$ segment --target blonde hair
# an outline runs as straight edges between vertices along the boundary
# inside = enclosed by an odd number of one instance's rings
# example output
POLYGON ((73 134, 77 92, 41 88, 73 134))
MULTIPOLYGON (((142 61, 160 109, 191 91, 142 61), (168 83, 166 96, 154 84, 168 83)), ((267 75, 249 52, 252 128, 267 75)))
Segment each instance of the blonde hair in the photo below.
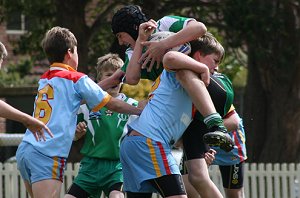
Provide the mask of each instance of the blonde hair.
POLYGON ((2 59, 6 58, 8 54, 5 46, 1 41, 0 44, 0 59, 2 59))
POLYGON ((102 77, 103 70, 104 71, 112 70, 115 71, 123 66, 124 62, 123 61, 119 56, 120 55, 116 54, 109 53, 105 55, 98 58, 96 69, 97 75, 97 81, 99 81, 102 77))

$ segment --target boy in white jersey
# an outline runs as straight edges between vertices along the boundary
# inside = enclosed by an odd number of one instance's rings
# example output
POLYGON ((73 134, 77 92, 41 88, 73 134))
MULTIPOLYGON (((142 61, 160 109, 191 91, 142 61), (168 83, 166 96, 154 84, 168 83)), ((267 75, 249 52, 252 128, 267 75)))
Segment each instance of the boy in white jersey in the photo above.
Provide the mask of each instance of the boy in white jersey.
MULTIPOLYGON (((76 176, 72 185, 65 196, 65 198, 78 197, 84 198, 91 197, 100 197, 102 190, 107 197, 113 198, 116 197, 120 198, 125 196, 122 191, 123 181, 122 168, 119 155, 120 147, 120 142, 123 135, 123 128, 128 119, 129 115, 110 111, 106 108, 103 108, 95 114, 84 104, 80 108, 78 116, 78 123, 76 131, 76 139, 80 138, 87 126, 87 133, 85 136, 85 141, 81 151, 84 156, 81 162, 81 167, 77 176, 76 176)), ((124 64, 117 54, 112 54, 110 53, 98 58, 96 70, 97 70, 97 81, 103 80, 110 76, 124 64)), ((108 89, 107 92, 113 97, 124 101, 132 105, 137 106, 137 101, 131 98, 128 98, 125 94, 120 93, 121 83, 115 87, 108 89)))
MULTIPOLYGON (((27 128, 32 132, 36 140, 38 141, 42 139, 44 140, 45 138, 44 132, 46 131, 51 137, 53 135, 52 134, 48 127, 42 122, 29 115, 18 110, 1 100, 0 101, 0 117, 2 117, 20 122, 27 128)), ((1 41, 0 44, 0 70, 4 59, 6 58, 8 54, 5 46, 1 41)))
MULTIPOLYGON (((159 42, 155 41, 144 41, 140 44, 142 49, 145 45, 149 49, 140 56, 135 57, 133 51, 136 45, 140 42, 137 37, 139 31, 138 27, 143 23, 147 21, 146 17, 139 7, 135 5, 130 5, 124 7, 117 11, 112 20, 112 29, 118 40, 120 45, 125 45, 130 47, 126 50, 126 58, 125 63, 121 70, 119 70, 110 78, 105 81, 102 81, 98 84, 105 89, 106 88, 114 85, 114 83, 119 82, 121 76, 122 76, 126 73, 125 83, 132 84, 137 84, 141 78, 154 80, 161 74, 163 67, 161 66, 152 68, 155 59, 158 66, 162 57, 168 49, 192 40, 197 38, 205 34, 206 28, 204 24, 195 20, 196 19, 174 16, 166 16, 156 22, 151 20, 155 25, 148 27, 155 31, 171 31, 177 33, 159 42), (149 68, 145 68, 146 64, 151 59, 149 68), (145 60, 141 65, 141 60, 145 59, 145 60)), ((232 148, 233 143, 226 132, 221 116, 216 111, 205 85, 209 84, 209 78, 205 81, 200 79, 196 73, 189 70, 179 70, 176 75, 179 81, 188 93, 198 111, 204 116, 205 123, 211 130, 207 136, 209 138, 207 143, 214 145, 224 144, 224 147, 232 148)))
POLYGON ((50 63, 50 69, 40 77, 38 91, 34 105, 34 116, 47 125, 53 133, 53 138, 46 135, 46 140, 41 142, 36 142, 30 134, 30 130, 27 130, 21 144, 19 146, 16 155, 18 168, 24 181, 25 186, 31 197, 59 197, 63 180, 63 175, 67 157, 69 153, 76 127, 76 116, 81 103, 84 101, 92 111, 96 112, 104 106, 113 111, 131 114, 140 114, 141 110, 120 100, 111 97, 108 93, 104 91, 86 75, 76 71, 78 66, 77 41, 73 33, 65 28, 57 27, 53 27, 46 33, 42 42, 42 46, 50 63))

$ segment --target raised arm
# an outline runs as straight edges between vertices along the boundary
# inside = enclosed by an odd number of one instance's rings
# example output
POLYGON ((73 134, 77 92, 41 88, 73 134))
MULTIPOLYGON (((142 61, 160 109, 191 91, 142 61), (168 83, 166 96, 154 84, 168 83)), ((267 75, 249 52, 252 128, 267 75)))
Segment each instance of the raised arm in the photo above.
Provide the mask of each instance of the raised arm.
POLYGON ((143 23, 139 26, 139 34, 135 44, 135 46, 126 71, 126 83, 129 84, 134 85, 138 83, 140 79, 141 75, 141 65, 139 61, 140 57, 142 56, 143 48, 142 44, 141 43, 147 40, 153 31, 156 27, 156 22, 152 19, 147 22, 143 23))
MULTIPOLYGON (((141 60, 147 59, 145 58, 148 57, 148 60, 152 59, 152 61, 150 65, 151 69, 155 60, 158 64, 161 62, 162 58, 167 50, 174 47, 185 43, 195 39, 202 36, 206 33, 207 29, 205 25, 202 23, 195 20, 190 20, 184 28, 173 35, 169 37, 158 42, 156 41, 148 41, 142 42, 142 45, 147 46, 148 50, 142 55, 141 60)), ((147 63, 146 60, 142 67, 146 66, 147 63)))

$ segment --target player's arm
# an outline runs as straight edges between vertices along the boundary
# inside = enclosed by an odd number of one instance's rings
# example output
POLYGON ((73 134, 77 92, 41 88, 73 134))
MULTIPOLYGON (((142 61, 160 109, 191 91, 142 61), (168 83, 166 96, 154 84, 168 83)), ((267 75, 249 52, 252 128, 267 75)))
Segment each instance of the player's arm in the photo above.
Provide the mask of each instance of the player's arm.
POLYGON ((126 71, 126 83, 129 84, 134 85, 138 83, 140 79, 141 75, 141 63, 139 62, 140 58, 142 55, 143 47, 141 43, 147 40, 153 31, 156 27, 156 22, 153 20, 149 20, 148 22, 142 23, 139 27, 139 34, 135 44, 135 46, 126 71))
POLYGON ((137 107, 135 107, 123 101, 112 97, 107 103, 105 106, 106 107, 110 110, 113 111, 121 113, 129 114, 134 115, 140 115, 142 111, 142 109, 137 107))
POLYGON ((113 75, 97 83, 103 90, 106 90, 112 87, 114 87, 118 85, 121 81, 125 74, 121 69, 118 69, 113 75))
MULTIPOLYGON (((153 63, 156 61, 158 66, 159 65, 166 51, 166 50, 185 43, 191 41, 204 35, 207 31, 207 30, 206 26, 202 23, 195 20, 190 20, 187 24, 183 29, 179 31, 175 34, 169 37, 158 42, 159 41, 146 41, 142 43, 142 45, 148 47, 147 51, 143 54, 140 60, 152 60, 149 67, 152 68, 153 63)), ((142 67, 145 68, 148 61, 145 61, 142 67)))
POLYGON ((199 62, 192 58, 180 52, 174 51, 170 51, 166 53, 163 59, 163 63, 165 68, 171 70, 190 70, 200 75, 201 75, 201 79, 207 86, 209 83, 209 76, 210 76, 208 67, 204 64, 199 62))
POLYGON ((229 131, 234 131, 238 129, 239 125, 239 120, 240 122, 238 115, 237 117, 237 112, 236 114, 235 110, 234 110, 228 114, 226 114, 230 116, 225 116, 224 120, 223 118, 224 125, 227 129, 229 131))
POLYGON ((44 123, 37 119, 29 115, 18 110, 1 100, 0 101, 0 117, 2 117, 20 122, 33 133, 34 136, 37 141, 42 140, 40 139, 46 140, 44 132, 46 131, 50 136, 51 137, 53 137, 53 135, 51 131, 44 123))

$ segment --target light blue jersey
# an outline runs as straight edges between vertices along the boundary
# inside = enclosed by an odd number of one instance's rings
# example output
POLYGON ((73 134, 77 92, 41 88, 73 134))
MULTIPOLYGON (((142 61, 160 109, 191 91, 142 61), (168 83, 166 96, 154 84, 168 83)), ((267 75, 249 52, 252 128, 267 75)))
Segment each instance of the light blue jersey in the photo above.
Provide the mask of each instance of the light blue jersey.
POLYGON ((176 73, 163 70, 161 75, 154 83, 152 87, 152 91, 149 96, 149 100, 141 115, 135 120, 129 124, 129 127, 137 131, 147 137, 155 141, 156 141, 171 145, 175 143, 182 135, 185 130, 191 122, 192 114, 192 102, 190 98, 184 89, 176 79, 175 77, 176 73))
POLYGON ((55 156, 64 157, 68 156, 71 146, 75 131, 78 110, 83 99, 93 111, 97 111, 105 105, 110 100, 111 96, 103 90, 85 74, 78 72, 69 66, 61 63, 55 63, 51 65, 50 70, 43 74, 39 82, 38 92, 34 104, 34 117, 39 119, 47 125, 55 136, 52 139, 46 132, 46 141, 36 141, 32 133, 27 128, 23 141, 32 144, 36 150, 43 154, 51 157, 55 156))

